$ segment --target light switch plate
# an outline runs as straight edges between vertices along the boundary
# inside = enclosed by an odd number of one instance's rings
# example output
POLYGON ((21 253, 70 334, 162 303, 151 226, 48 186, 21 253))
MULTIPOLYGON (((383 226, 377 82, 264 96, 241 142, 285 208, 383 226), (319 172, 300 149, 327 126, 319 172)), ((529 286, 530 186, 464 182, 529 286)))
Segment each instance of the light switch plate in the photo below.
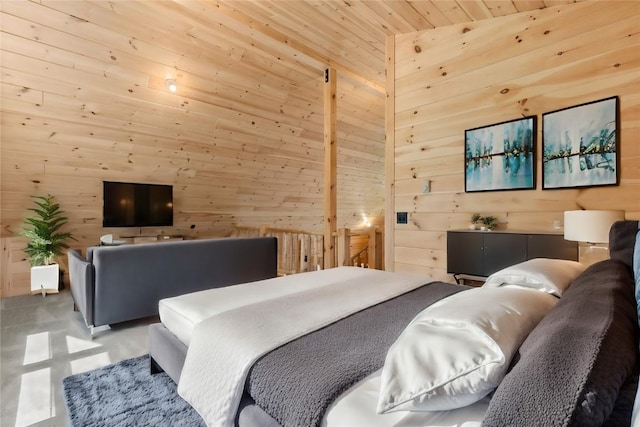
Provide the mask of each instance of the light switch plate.
POLYGON ((422 193, 429 193, 431 190, 430 186, 431 188, 430 181, 428 180, 424 180, 422 183, 422 193))

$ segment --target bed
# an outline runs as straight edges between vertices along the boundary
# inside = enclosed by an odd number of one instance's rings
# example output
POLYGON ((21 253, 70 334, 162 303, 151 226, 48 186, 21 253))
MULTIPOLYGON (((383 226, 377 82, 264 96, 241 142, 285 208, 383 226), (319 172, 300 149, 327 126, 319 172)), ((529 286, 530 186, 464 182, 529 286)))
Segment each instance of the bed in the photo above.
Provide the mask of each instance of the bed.
POLYGON ((491 276, 482 288, 430 281, 410 275, 345 267, 249 283, 161 300, 159 308, 161 323, 150 326, 149 341, 152 372, 164 370, 177 382, 180 395, 196 408, 208 425, 219 426, 449 426, 549 426, 630 425, 638 380, 638 314, 634 288, 634 251, 639 222, 623 221, 613 225, 610 237, 611 259, 586 268, 573 261, 538 259, 504 269, 491 276))

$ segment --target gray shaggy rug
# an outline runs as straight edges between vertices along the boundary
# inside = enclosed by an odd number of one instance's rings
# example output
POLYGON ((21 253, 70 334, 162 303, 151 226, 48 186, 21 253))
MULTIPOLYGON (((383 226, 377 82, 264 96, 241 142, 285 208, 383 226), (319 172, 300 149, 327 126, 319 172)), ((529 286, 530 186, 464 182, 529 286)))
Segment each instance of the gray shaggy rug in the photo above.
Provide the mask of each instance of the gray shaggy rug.
POLYGON ((128 426, 205 426, 204 422, 194 409, 178 395, 176 384, 164 373, 150 375, 149 355, 123 361, 95 370, 67 377, 63 381, 63 391, 70 426, 77 427, 99 426, 103 427, 128 426))

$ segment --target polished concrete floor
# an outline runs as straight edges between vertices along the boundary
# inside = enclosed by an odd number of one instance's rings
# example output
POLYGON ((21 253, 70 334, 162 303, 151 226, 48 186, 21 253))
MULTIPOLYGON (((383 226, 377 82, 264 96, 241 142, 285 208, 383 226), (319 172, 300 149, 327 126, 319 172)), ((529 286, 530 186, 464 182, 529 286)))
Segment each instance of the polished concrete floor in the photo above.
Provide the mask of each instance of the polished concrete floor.
POLYGON ((7 298, 0 301, 0 402, 1 414, 0 423, 1 427, 36 426, 67 426, 67 417, 62 392, 62 380, 67 376, 97 368, 129 358, 140 356, 148 352, 148 324, 158 319, 147 319, 117 325, 108 330, 94 333, 93 340, 79 312, 74 312, 70 291, 63 291, 58 294, 25 296, 7 298))

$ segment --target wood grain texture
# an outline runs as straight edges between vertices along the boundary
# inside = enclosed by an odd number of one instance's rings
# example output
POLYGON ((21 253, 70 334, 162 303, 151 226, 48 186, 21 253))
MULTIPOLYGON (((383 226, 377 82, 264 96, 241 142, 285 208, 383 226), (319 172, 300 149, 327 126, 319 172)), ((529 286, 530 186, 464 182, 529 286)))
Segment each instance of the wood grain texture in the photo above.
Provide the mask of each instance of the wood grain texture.
MULTIPOLYGON (((385 44, 394 34, 476 21, 550 6, 548 2, 530 1, 508 9, 492 2, 394 0, 370 2, 172 0, 168 1, 28 0, 0 2, 0 124, 2 128, 0 202, 1 238, 11 238, 18 232, 33 194, 55 194, 70 219, 69 229, 78 240, 74 245, 80 249, 96 243, 103 233, 130 234, 132 230, 102 229, 101 182, 107 180, 173 184, 175 189, 175 224, 172 228, 137 231, 202 237, 230 235, 235 226, 263 226, 321 231, 323 227, 323 69, 330 67, 338 71, 336 132, 337 146, 337 226, 351 228, 361 226, 363 216, 381 224, 385 208, 385 44), (164 81, 174 78, 179 90, 170 94, 164 81)), ((554 91, 572 77, 559 75, 554 91)), ((3 273, 12 265, 3 256, 3 273)), ((445 184, 434 178, 434 189, 445 184)), ((399 60, 410 60, 402 51, 399 60)))
MULTIPOLYGON (((409 212, 409 224, 394 226, 396 271, 429 273, 437 277, 446 277, 446 230, 466 228, 473 212, 498 217, 502 229, 534 231, 552 231, 554 221, 563 221, 563 211, 575 209, 623 209, 628 219, 637 219, 640 208, 640 120, 640 35, 637 24, 640 19, 640 5, 635 2, 614 1, 610 2, 583 2, 512 14, 494 19, 395 36, 395 210, 409 212), (616 186, 553 190, 541 190, 541 138, 543 113, 614 95, 620 98, 620 184, 616 186), (535 190, 464 193, 464 130, 529 115, 538 115, 537 186, 535 190), (426 195, 421 192, 423 179, 432 181, 432 191, 426 195)), ((507 2, 484 2, 495 16, 507 2)))
MULTIPOLYGON (((276 227, 320 231, 323 226, 323 70, 327 63, 274 39, 257 34, 228 7, 219 10, 212 2, 2 2, 1 102, 2 112, 1 200, 2 237, 12 237, 20 228, 32 194, 54 194, 70 218, 69 229, 78 240, 73 246, 81 248, 95 244, 103 233, 130 234, 132 230, 102 228, 102 180, 174 184, 175 226, 134 232, 176 234, 192 237, 229 236, 235 225, 276 227), (173 95, 165 86, 165 78, 175 78, 179 90, 173 95)), ((360 226, 363 214, 372 219, 383 217, 384 137, 384 96, 367 78, 342 74, 336 88, 336 157, 341 166, 336 172, 337 196, 336 221, 342 226, 360 226)), ((11 276, 25 273, 3 256, 3 286, 15 288, 11 276)))
POLYGON ((31 293, 30 270, 30 266, 28 261, 22 250, 26 245, 26 240, 22 237, 11 237, 7 238, 0 238, 0 244, 2 248, 2 271, 0 275, 2 282, 0 293, 2 298, 20 295, 27 295, 31 293))
POLYGON ((395 47, 395 37, 389 35, 386 40, 386 64, 387 90, 385 104, 385 206, 384 249, 384 262, 385 268, 389 271, 394 271, 394 257, 395 245, 394 241, 395 207, 395 195, 397 191, 397 184, 395 167, 397 154, 396 149, 395 102, 396 95, 395 90, 395 66, 396 62, 395 47))
POLYGON ((325 69, 324 96, 324 110, 323 114, 324 120, 324 181, 323 185, 324 191, 323 195, 324 217, 324 268, 329 268, 344 265, 339 258, 336 264, 335 257, 337 249, 333 237, 337 230, 337 138, 336 126, 337 108, 337 74, 336 70, 332 68, 325 69))

